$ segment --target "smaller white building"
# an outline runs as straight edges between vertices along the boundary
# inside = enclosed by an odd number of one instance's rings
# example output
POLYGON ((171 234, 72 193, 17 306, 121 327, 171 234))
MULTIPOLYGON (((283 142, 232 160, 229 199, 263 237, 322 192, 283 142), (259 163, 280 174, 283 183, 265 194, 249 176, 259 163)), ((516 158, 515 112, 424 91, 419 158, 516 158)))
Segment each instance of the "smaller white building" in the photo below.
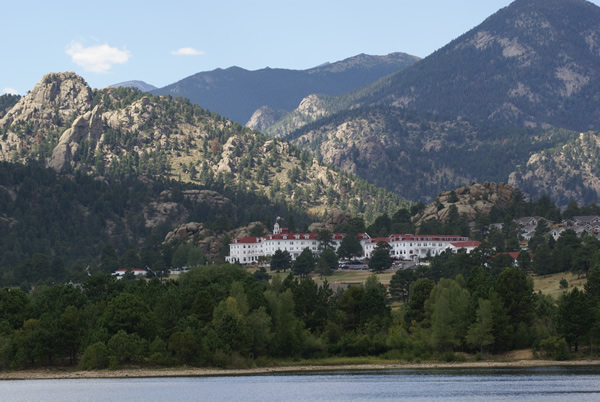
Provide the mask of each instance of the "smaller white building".
POLYGON ((122 268, 124 269, 119 269, 112 273, 113 276, 117 276, 118 279, 122 278, 127 272, 132 272, 134 276, 145 276, 147 272, 146 270, 142 269, 130 269, 122 268))

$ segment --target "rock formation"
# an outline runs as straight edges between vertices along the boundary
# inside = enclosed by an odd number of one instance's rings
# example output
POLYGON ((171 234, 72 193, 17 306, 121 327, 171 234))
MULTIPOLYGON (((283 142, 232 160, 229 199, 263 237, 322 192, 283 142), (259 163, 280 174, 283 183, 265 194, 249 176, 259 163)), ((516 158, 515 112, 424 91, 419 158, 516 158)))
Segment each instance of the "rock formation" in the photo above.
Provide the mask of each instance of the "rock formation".
POLYGON ((332 208, 329 212, 323 222, 315 222, 309 226, 309 232, 318 232, 322 230, 326 230, 333 231, 335 227, 347 222, 351 217, 338 208, 332 208))
POLYGON ((284 110, 272 108, 267 106, 263 106, 254 112, 250 119, 245 125, 250 128, 262 131, 276 123, 279 120, 288 112, 284 110))
POLYGON ((58 144, 53 150, 51 158, 48 162, 48 166, 60 172, 63 168, 71 162, 73 156, 79 147, 82 140, 91 140, 95 143, 99 143, 103 131, 102 110, 101 106, 96 106, 93 111, 85 113, 83 116, 76 118, 71 127, 64 132, 61 136, 58 144))
POLYGON ((513 187, 503 183, 498 183, 486 182, 482 184, 474 184, 470 186, 465 186, 452 191, 445 191, 439 194, 437 198, 430 204, 425 209, 422 214, 418 216, 415 223, 418 225, 423 222, 435 219, 444 222, 447 218, 451 205, 456 206, 459 214, 466 217, 468 221, 474 221, 478 214, 488 214, 494 206, 501 209, 507 209, 515 198, 518 190, 513 187))
POLYGON ((40 82, 11 109, 0 121, 0 128, 5 127, 10 124, 27 123, 36 124, 43 128, 53 128, 59 120, 67 120, 73 116, 81 115, 90 110, 91 106, 92 91, 83 78, 72 72, 63 72, 61 73, 50 73, 45 75, 40 82))

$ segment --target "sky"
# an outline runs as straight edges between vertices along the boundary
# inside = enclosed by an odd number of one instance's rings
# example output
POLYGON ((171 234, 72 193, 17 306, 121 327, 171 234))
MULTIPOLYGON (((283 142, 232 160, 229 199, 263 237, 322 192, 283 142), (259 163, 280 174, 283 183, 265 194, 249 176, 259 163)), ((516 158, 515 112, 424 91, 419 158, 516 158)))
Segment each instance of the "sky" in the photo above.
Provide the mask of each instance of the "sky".
MULTIPOLYGON (((482 22, 489 16, 510 4, 512 0, 379 0, 359 1, 308 0, 300 1, 273 0, 237 1, 225 0, 205 1, 159 0, 104 0, 100 2, 74 1, 23 0, 3 2, 0 20, 0 33, 2 37, 0 71, 0 94, 9 93, 25 94, 49 72, 73 71, 82 76, 93 89, 130 80, 140 80, 158 87, 162 87, 199 72, 236 66, 250 70, 266 68, 305 69, 361 54, 378 55, 400 52, 425 57, 482 22)), ((600 5, 600 0, 592 0, 594 4, 600 5)))

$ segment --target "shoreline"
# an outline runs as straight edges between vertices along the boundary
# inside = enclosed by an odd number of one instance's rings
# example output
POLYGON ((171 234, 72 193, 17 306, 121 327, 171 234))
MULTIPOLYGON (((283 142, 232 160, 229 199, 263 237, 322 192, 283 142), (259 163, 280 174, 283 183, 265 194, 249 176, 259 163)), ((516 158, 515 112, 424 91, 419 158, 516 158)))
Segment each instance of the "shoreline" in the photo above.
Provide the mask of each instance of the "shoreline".
POLYGON ((600 366, 600 360, 582 360, 564 361, 542 360, 516 360, 514 361, 491 361, 457 362, 398 363, 372 364, 314 365, 287 366, 277 367, 266 367, 242 369, 194 368, 186 367, 164 368, 128 368, 113 370, 74 370, 54 368, 31 370, 0 372, 0 381, 5 380, 79 379, 142 378, 177 377, 202 377, 259 375, 279 373, 308 372, 346 370, 359 370, 424 369, 505 368, 523 368, 561 366, 600 366))

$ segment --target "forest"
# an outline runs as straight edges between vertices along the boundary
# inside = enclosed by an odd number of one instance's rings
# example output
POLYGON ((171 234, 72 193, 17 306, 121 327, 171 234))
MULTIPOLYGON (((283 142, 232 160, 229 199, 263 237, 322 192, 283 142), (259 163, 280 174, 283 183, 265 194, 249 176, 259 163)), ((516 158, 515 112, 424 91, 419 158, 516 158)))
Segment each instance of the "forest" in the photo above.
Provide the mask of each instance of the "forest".
MULTIPOLYGON (((217 180, 209 185, 199 185, 161 178, 144 179, 131 175, 100 180, 83 173, 75 172, 69 177, 59 175, 51 169, 0 162, 0 286, 18 285, 26 290, 37 284, 63 283, 71 281, 79 283, 90 272, 100 271, 108 274, 121 266, 132 268, 148 267, 159 272, 187 264, 180 262, 182 253, 186 259, 191 247, 202 256, 192 259, 197 262, 205 259, 206 250, 197 249, 199 238, 192 247, 177 241, 163 244, 166 234, 182 222, 202 222, 207 234, 222 240, 226 245, 229 241, 227 234, 230 230, 255 221, 268 222, 278 215, 304 229, 313 221, 305 212, 282 201, 270 201, 266 196, 229 187, 217 180), (223 204, 195 200, 185 196, 184 191, 214 191, 223 197, 223 204), (160 219, 156 218, 160 205, 176 206, 160 219), (146 223, 155 217, 155 224, 146 223)), ((224 245, 221 253, 225 253, 229 250, 224 245)))
MULTIPOLYGON (((470 254, 446 252, 413 269, 398 269, 384 286, 375 272, 363 283, 350 286, 333 286, 313 261, 306 271, 297 270, 306 264, 299 259, 290 267, 252 270, 236 265, 208 264, 190 248, 181 247, 171 255, 172 259, 196 260, 196 268, 166 279, 150 269, 146 278, 137 278, 130 272, 120 279, 102 270, 86 274, 79 283, 39 283, 32 288, 5 287, 0 291, 0 366, 7 370, 52 366, 94 369, 134 366, 154 367, 182 365, 241 368, 272 365, 291 360, 366 357, 389 361, 463 361, 467 359, 486 359, 492 354, 530 347, 538 358, 563 359, 597 355, 600 330, 600 242, 593 236, 576 237, 568 231, 555 241, 543 225, 529 243, 529 248, 537 250, 532 261, 530 252, 520 251, 517 267, 504 251, 510 251, 514 244, 512 230, 486 233, 483 244, 470 254), (588 278, 582 290, 562 281, 563 294, 557 298, 533 290, 533 276, 566 271, 576 272, 588 278)), ((391 217, 382 215, 366 228, 362 219, 353 218, 340 229, 377 231, 408 228, 411 214, 419 213, 419 204, 409 210, 400 210, 391 217)), ((537 214, 551 218, 561 217, 561 213, 548 198, 532 202, 517 199, 504 214, 491 215, 494 219, 509 221, 516 213, 537 214)), ((580 208, 572 202, 562 216, 600 213, 595 205, 580 208)), ((101 266, 110 262, 115 253, 103 249, 101 266)), ((331 246, 322 238, 323 255, 331 246)), ((135 254, 125 253, 134 262, 135 254)))
POLYGON ((361 285, 333 289, 326 280, 317 284, 314 278, 277 275, 251 274, 244 268, 232 265, 212 265, 195 268, 174 280, 136 279, 132 275, 120 280, 105 273, 93 273, 79 286, 60 284, 38 286, 29 294, 15 288, 0 289, 0 367, 11 370, 56 365, 90 369, 117 368, 125 366, 167 366, 186 365, 242 368, 269 365, 287 359, 370 356, 385 360, 418 361, 429 360, 462 361, 468 353, 476 359, 484 359, 490 354, 531 347, 540 358, 568 359, 572 356, 595 355, 599 348, 594 342, 599 334, 600 254, 595 253, 585 289, 567 289, 559 299, 533 292, 532 278, 519 267, 508 267, 497 272, 480 265, 480 255, 456 254, 446 262, 460 267, 461 273, 454 276, 455 270, 445 270, 439 278, 432 268, 396 271, 387 291, 374 273, 361 285))

